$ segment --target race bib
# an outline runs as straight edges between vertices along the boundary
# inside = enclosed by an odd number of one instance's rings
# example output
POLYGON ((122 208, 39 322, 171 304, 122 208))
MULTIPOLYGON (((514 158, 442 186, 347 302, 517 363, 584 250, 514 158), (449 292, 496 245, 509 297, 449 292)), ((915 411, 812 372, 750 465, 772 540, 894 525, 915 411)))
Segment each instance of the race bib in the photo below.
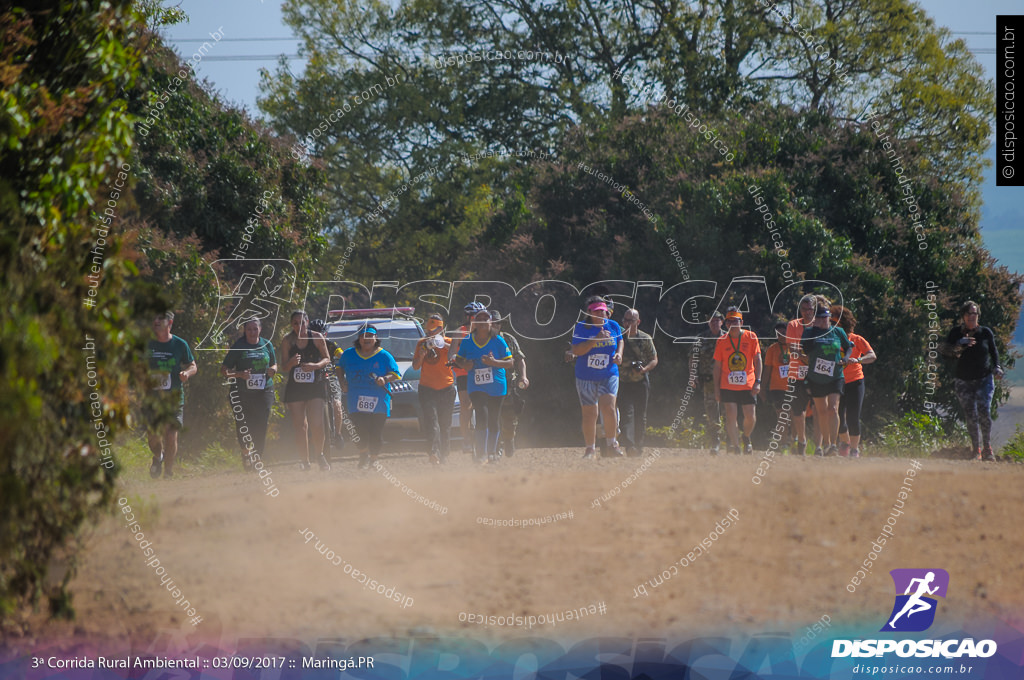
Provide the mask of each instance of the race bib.
POLYGON ((481 385, 492 384, 494 380, 492 367, 485 367, 487 368, 476 369, 474 372, 474 384, 481 385))
POLYGON ((300 367, 295 367, 293 373, 293 380, 298 383, 313 383, 315 380, 315 371, 305 372, 307 371, 302 371, 300 367))
POLYGON ((608 354, 594 354, 588 356, 587 363, 588 368, 598 370, 602 370, 608 367, 610 358, 608 354))
POLYGON ((808 366, 803 364, 798 366, 797 377, 798 379, 802 380, 806 377, 808 370, 808 366))
POLYGON ((826 360, 819 357, 815 362, 814 371, 819 374, 831 377, 833 374, 835 366, 835 362, 826 360))
POLYGON ((746 385, 747 381, 747 371, 730 371, 728 374, 728 384, 733 385, 746 385))
POLYGON ((779 365, 779 373, 780 377, 784 379, 788 378, 789 372, 789 365, 779 365))
POLYGON ((261 390, 265 389, 266 383, 266 374, 252 374, 246 382, 247 389, 254 390, 261 390))
POLYGON ((357 412, 371 413, 375 410, 379 400, 379 398, 375 396, 360 396, 357 401, 357 412))
POLYGON ((154 389, 161 390, 170 390, 172 387, 172 379, 170 373, 163 374, 157 374, 157 384, 154 389))

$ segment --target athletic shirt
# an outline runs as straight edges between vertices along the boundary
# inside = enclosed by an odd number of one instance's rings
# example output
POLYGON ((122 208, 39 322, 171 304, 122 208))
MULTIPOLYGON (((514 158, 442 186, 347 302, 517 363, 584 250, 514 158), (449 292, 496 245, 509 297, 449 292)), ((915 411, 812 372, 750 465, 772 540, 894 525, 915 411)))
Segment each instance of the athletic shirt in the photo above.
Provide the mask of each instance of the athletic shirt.
MULTIPOLYGON (((853 350, 851 354, 851 358, 859 358, 868 353, 873 351, 869 343, 861 336, 851 333, 849 339, 853 345, 853 350)), ((859 363, 846 365, 843 372, 846 383, 851 383, 864 378, 863 366, 859 363)))
POLYGON ((801 344, 804 353, 808 355, 807 363, 809 368, 807 380, 816 384, 826 384, 843 378, 842 366, 838 364, 843 355, 852 345, 844 330, 838 327, 824 329, 811 326, 804 329, 801 344))
POLYGON ((617 322, 607 319, 602 326, 592 326, 583 322, 577 322, 573 332, 572 345, 582 344, 597 336, 603 330, 608 330, 611 337, 601 340, 585 354, 575 358, 575 375, 577 379, 592 381, 601 381, 619 374, 618 366, 614 362, 612 358, 616 351, 623 334, 622 330, 617 322))
POLYGON ((717 340, 714 358, 722 363, 720 382, 720 388, 728 390, 751 390, 755 383, 755 363, 754 358, 761 353, 759 343, 754 333, 746 331, 741 329, 739 338, 734 340, 728 332, 717 340))
POLYGON ((766 368, 770 371, 769 390, 774 391, 780 390, 784 391, 788 389, 788 378, 790 362, 783 362, 783 350, 788 353, 788 346, 784 347, 786 343, 775 342, 765 353, 764 363, 766 368))
POLYGON ((947 343, 955 347, 962 347, 962 351, 956 365, 955 377, 964 380, 977 380, 989 376, 999 364, 998 351, 996 347, 994 335, 990 328, 982 326, 978 327, 972 332, 976 342, 973 347, 959 346, 960 338, 972 336, 963 325, 958 325, 952 329, 947 338, 947 343))
MULTIPOLYGON (((440 348, 435 348, 436 358, 431 359, 429 354, 423 357, 420 369, 420 377, 419 382, 420 386, 427 387, 436 390, 446 389, 454 384, 454 379, 452 368, 447 366, 449 349, 452 341, 440 334, 432 337, 442 337, 446 344, 440 348)), ((426 341, 428 348, 432 338, 427 338, 426 341)))
MULTIPOLYGON (((306 363, 318 363, 324 358, 317 347, 314 339, 309 338, 305 347, 299 348, 295 340, 290 342, 290 350, 286 360, 296 353, 300 355, 300 365, 306 363)), ((311 371, 312 378, 309 378, 310 373, 302 370, 298 364, 290 370, 289 379, 296 382, 303 383, 322 382, 324 379, 323 371, 311 371)))
POLYGON ((266 374, 269 366, 276 364, 276 356, 273 346, 267 339, 260 337, 256 344, 249 344, 243 336, 231 346, 222 364, 226 368, 235 372, 250 371, 250 377, 248 381, 237 383, 244 393, 268 391, 273 391, 273 382, 266 374))
POLYGON ((348 387, 346 395, 346 407, 349 413, 382 413, 390 417, 391 409, 391 395, 389 390, 376 384, 375 378, 392 374, 397 378, 401 377, 397 363, 391 354, 379 347, 375 349, 371 355, 364 357, 353 347, 349 347, 337 359, 335 364, 343 369, 348 387))
POLYGON ((161 342, 152 339, 147 342, 147 357, 150 370, 156 379, 155 390, 162 391, 176 390, 179 394, 181 403, 184 403, 184 394, 181 389, 182 385, 179 374, 187 366, 194 362, 194 358, 187 343, 181 338, 172 334, 168 342, 161 342))
POLYGON ((472 334, 461 341, 457 356, 472 360, 474 365, 468 372, 468 393, 481 392, 493 396, 503 396, 507 394, 507 381, 505 369, 485 365, 482 361, 482 357, 489 353, 493 354, 494 358, 500 360, 511 358, 511 353, 507 344, 500 336, 490 337, 482 346, 477 343, 475 338, 472 334))

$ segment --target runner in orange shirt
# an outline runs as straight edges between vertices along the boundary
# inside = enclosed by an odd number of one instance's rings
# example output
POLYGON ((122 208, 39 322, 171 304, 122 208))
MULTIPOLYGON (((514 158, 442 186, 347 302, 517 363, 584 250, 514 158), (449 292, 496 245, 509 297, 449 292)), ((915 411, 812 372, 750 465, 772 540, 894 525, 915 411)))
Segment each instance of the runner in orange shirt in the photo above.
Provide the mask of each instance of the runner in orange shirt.
POLYGON ((725 322, 729 331, 717 341, 714 359, 715 399, 725 405, 726 423, 730 452, 740 453, 738 425, 738 410, 742 406, 744 419, 743 434, 743 452, 753 454, 750 438, 756 422, 755 409, 757 396, 760 391, 761 375, 763 367, 760 345, 754 333, 742 329, 742 315, 735 306, 726 309, 725 322))
POLYGON ((853 345, 851 357, 844 369, 845 388, 839 404, 840 423, 839 434, 841 442, 839 446, 839 456, 860 457, 859 445, 861 436, 860 424, 861 412, 865 391, 863 365, 873 363, 877 357, 867 340, 853 332, 856 326, 856 319, 848 309, 838 304, 831 307, 832 321, 845 331, 853 345))
MULTIPOLYGON (((788 375, 791 359, 786 335, 788 326, 787 322, 779 319, 774 326, 777 342, 769 347, 764 356, 765 369, 769 376, 768 400, 775 410, 777 419, 780 419, 784 410, 783 406, 789 385, 788 375)), ((791 419, 785 433, 789 436, 781 442, 780 446, 784 448, 790 444, 790 440, 795 441, 791 419)))

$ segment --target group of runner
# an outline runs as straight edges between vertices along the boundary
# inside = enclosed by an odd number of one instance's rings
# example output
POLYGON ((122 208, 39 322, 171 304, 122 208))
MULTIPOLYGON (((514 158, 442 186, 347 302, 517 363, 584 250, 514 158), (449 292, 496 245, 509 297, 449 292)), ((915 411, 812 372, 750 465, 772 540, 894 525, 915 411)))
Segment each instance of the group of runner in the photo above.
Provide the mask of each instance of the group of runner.
MULTIPOLYGON (((783 444, 797 455, 808 455, 807 416, 813 413, 817 455, 860 456, 860 419, 865 392, 864 367, 878 358, 867 340, 854 332, 857 321, 850 310, 821 296, 807 295, 800 299, 795 319, 775 322, 776 341, 763 354, 756 334, 743 328, 743 314, 734 307, 713 313, 700 340, 695 380, 702 385, 709 449, 719 454, 724 415, 728 453, 751 453, 757 402, 767 370, 768 400, 786 427, 783 444)), ((430 464, 442 464, 449 459, 456 394, 460 396, 464 452, 472 452, 476 461, 488 465, 515 453, 516 428, 524 405, 523 391, 529 387, 525 356, 516 338, 501 329, 506 317, 474 301, 464 308, 465 322, 456 332, 446 335, 444 317, 431 313, 414 351, 413 368, 420 372, 418 397, 422 410, 430 464), (475 442, 469 438, 470 412, 475 417, 475 442)), ((381 454, 383 427, 392 410, 389 383, 402 379, 396 359, 384 349, 371 321, 359 329, 351 347, 340 349, 325 337, 323 321, 311 323, 303 311, 291 315, 291 331, 282 339, 280 371, 287 375, 283 399, 291 416, 300 468, 331 470, 325 454, 325 401, 330 403, 335 422, 359 448, 359 467, 369 467, 381 454)), ((581 405, 585 460, 597 457, 598 430, 603 429, 602 455, 614 457, 643 455, 650 373, 659 363, 652 337, 639 330, 640 314, 635 308, 624 311, 621 325, 613 320, 609 300, 595 295, 584 302, 584 319, 575 325, 566 361, 574 362, 577 393, 581 405)), ((231 346, 219 370, 229 385, 229 400, 245 469, 261 469, 279 359, 271 342, 261 336, 261 321, 254 318, 242 323, 242 334, 231 346)), ((184 407, 184 385, 198 370, 187 342, 172 334, 173 312, 155 317, 147 354, 154 389, 143 402, 153 477, 172 477, 184 407)), ((944 352, 956 361, 955 390, 966 417, 975 459, 992 460, 990 408, 995 379, 1003 376, 992 330, 979 325, 980 307, 970 300, 960 310, 962 321, 949 332, 944 352)))
POLYGON ((755 334, 742 328, 743 314, 734 307, 727 309, 725 315, 715 312, 701 341, 699 368, 705 399, 706 421, 712 452, 719 453, 723 404, 728 453, 752 453, 751 435, 756 423, 756 402, 762 391, 762 377, 767 370, 767 396, 782 426, 776 429, 784 439, 779 448, 790 448, 796 455, 808 455, 806 419, 809 408, 815 416, 816 454, 859 457, 861 411, 864 395, 864 365, 874 362, 877 357, 866 339, 853 333, 857 321, 848 308, 832 304, 823 296, 805 295, 799 302, 797 316, 789 321, 778 319, 774 325, 777 340, 762 354, 760 343, 755 334), (742 413, 742 435, 738 423, 742 413))

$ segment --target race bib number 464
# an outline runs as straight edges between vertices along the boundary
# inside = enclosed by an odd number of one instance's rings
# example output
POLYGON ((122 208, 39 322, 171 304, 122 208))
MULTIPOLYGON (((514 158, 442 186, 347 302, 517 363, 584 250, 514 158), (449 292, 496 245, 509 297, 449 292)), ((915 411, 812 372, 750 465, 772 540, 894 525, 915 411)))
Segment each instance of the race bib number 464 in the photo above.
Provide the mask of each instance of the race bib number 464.
POLYGON ((821 358, 817 358, 815 364, 814 369, 815 373, 831 377, 834 373, 835 363, 834 361, 829 361, 821 358))

